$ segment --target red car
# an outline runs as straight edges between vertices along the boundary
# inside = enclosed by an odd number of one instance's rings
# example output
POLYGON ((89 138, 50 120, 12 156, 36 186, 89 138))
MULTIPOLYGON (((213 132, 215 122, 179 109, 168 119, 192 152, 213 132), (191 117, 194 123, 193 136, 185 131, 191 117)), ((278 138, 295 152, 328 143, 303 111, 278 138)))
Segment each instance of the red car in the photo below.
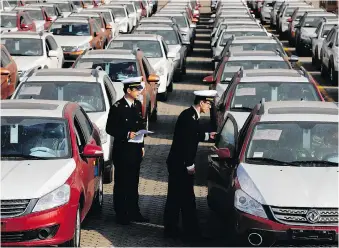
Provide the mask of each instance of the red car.
POLYGON ((18 7, 14 9, 16 10, 23 11, 29 14, 30 17, 37 22, 42 22, 44 30, 48 30, 48 29, 54 20, 52 19, 54 18, 49 15, 44 7, 36 6, 31 6, 27 5, 29 6, 18 7))
MULTIPOLYGON (((1 100, 1 130, 2 142, 1 157, 2 163, 1 167, 3 175, 1 182, 1 246, 46 246, 61 245, 71 247, 80 247, 80 241, 81 223, 90 211, 100 211, 103 203, 103 153, 98 128, 91 122, 83 109, 76 103, 63 101, 33 100, 1 100)), ((28 87, 29 93, 39 93, 39 87, 28 87)))
POLYGON ((2 20, 1 27, 1 31, 7 32, 18 31, 31 31, 36 32, 36 25, 34 21, 29 15, 29 14, 23 11, 10 11, 6 12, 2 12, 1 15, 1 22, 2 20))
POLYGON ((240 69, 233 77, 232 79, 226 87, 227 88, 213 107, 211 112, 212 122, 215 121, 216 127, 220 128, 228 112, 237 112, 234 116, 241 118, 244 116, 247 117, 255 105, 259 103, 263 98, 267 101, 290 101, 303 99, 305 101, 325 101, 321 94, 314 81, 306 75, 308 74, 291 69, 264 69, 244 70, 240 69))

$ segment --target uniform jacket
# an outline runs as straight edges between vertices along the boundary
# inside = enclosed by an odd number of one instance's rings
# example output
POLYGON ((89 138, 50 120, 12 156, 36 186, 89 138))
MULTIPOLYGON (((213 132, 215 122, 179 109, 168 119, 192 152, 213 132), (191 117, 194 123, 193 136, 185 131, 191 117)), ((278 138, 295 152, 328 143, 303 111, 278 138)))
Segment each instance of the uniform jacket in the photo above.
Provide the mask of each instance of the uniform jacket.
POLYGON ((205 137, 205 132, 200 131, 198 115, 196 111, 193 106, 181 112, 178 118, 175 127, 174 135, 172 144, 169 155, 167 161, 169 172, 173 171, 174 172, 184 171, 187 172, 187 167, 194 164, 196 154, 199 142, 204 141, 205 137))
POLYGON ((142 147, 144 147, 144 143, 137 144, 128 142, 128 132, 136 132, 140 130, 145 129, 145 124, 144 120, 142 116, 142 106, 140 101, 136 100, 134 101, 135 107, 130 107, 127 102, 125 98, 123 97, 114 104, 110 109, 107 122, 106 129, 106 133, 114 137, 113 150, 113 162, 123 162, 125 163, 141 159, 142 155, 142 147))

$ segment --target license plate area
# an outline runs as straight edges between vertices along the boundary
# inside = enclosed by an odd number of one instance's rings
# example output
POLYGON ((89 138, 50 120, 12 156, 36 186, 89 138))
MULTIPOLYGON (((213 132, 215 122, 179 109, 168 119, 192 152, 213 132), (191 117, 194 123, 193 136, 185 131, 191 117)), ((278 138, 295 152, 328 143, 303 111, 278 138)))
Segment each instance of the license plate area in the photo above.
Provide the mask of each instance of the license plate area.
POLYGON ((319 240, 328 241, 334 241, 335 239, 335 231, 321 230, 309 230, 295 229, 291 229, 290 231, 290 235, 292 240, 316 240, 321 241, 319 240))

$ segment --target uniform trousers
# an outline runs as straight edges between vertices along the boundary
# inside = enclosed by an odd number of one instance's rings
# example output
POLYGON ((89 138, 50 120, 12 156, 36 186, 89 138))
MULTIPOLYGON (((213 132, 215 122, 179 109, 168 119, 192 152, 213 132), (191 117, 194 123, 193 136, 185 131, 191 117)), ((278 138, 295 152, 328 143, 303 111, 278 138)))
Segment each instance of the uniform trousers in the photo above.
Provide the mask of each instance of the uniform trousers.
POLYGON ((179 172, 170 172, 168 179, 168 189, 167 198, 164 215, 164 220, 165 232, 178 232, 179 216, 181 211, 182 215, 182 220, 184 232, 187 237, 192 237, 201 235, 200 231, 197 217, 196 208, 196 203, 194 191, 194 176, 189 174, 185 171, 181 171, 179 172))

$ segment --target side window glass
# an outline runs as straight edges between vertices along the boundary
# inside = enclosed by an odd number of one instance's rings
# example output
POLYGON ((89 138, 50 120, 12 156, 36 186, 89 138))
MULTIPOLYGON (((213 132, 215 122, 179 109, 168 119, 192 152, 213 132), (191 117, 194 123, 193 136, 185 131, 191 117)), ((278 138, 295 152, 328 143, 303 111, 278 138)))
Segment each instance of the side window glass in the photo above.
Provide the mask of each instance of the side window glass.
POLYGON ((113 101, 112 97, 113 98, 110 91, 108 87, 107 81, 108 80, 104 79, 104 85, 106 94, 109 102, 109 106, 112 106, 113 105, 113 101))
POLYGON ((52 50, 57 50, 58 48, 57 42, 55 40, 52 36, 47 36, 48 41, 50 46, 52 50))
POLYGON ((20 25, 25 23, 25 20, 23 16, 20 16, 20 25))
POLYGON ((166 58, 167 57, 168 51, 167 46, 166 48, 165 42, 162 41, 162 45, 165 53, 166 58))
POLYGON ((232 155, 234 153, 235 149, 235 126, 233 122, 230 118, 228 118, 225 123, 218 138, 216 145, 217 148, 229 148, 232 155))
POLYGON ((75 116, 74 121, 75 132, 76 136, 77 144, 79 152, 82 152, 85 145, 86 145, 86 140, 83 131, 82 131, 80 123, 76 117, 75 116))
POLYGON ((96 21, 94 20, 92 23, 93 33, 95 32, 99 33, 97 32, 100 32, 100 29, 96 21))
POLYGON ((317 35, 317 37, 322 26, 322 23, 320 23, 315 31, 315 32, 317 35))
POLYGON ((91 135, 92 135, 93 129, 93 127, 91 123, 83 109, 76 111, 76 117, 79 121, 80 126, 84 133, 87 141, 89 140, 91 135))
POLYGON ((6 67, 10 62, 10 60, 6 53, 2 50, 1 51, 1 67, 6 67))
POLYGON ((46 37, 45 41, 46 47, 47 54, 49 52, 47 51, 53 50, 50 45, 48 40, 46 37))
POLYGON ((326 39, 327 42, 330 41, 333 34, 334 30, 331 30, 326 39))
POLYGON ((110 94, 111 94, 112 100, 112 104, 113 104, 118 100, 117 97, 117 93, 114 87, 113 86, 112 82, 108 76, 105 80, 106 83, 110 94))

